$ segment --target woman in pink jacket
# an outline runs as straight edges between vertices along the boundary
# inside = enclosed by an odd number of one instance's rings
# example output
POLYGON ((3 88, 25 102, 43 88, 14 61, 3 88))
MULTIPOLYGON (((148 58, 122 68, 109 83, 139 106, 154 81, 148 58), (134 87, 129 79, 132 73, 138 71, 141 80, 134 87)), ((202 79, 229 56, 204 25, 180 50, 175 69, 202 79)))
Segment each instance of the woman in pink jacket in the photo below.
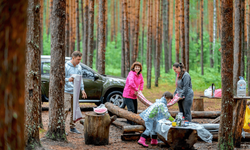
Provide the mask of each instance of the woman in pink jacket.
MULTIPOLYGON (((126 80, 125 89, 124 87, 123 95, 125 103, 127 106, 128 111, 133 111, 131 112, 137 113, 137 105, 138 107, 137 98, 137 92, 143 90, 143 83, 144 85, 143 77, 141 73, 142 69, 142 66, 140 62, 134 62, 131 67, 131 70, 128 75, 126 80)), ((134 122, 127 120, 127 122, 131 124, 135 124, 134 122)))

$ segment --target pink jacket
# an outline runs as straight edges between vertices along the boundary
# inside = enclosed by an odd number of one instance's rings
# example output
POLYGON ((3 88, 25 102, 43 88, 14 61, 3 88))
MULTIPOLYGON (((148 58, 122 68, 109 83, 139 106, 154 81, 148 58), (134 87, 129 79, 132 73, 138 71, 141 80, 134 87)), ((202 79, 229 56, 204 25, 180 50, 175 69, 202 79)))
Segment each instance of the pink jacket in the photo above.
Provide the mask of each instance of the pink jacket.
POLYGON ((134 93, 136 92, 134 91, 138 91, 138 88, 140 91, 144 90, 143 89, 144 81, 143 82, 143 77, 141 73, 138 76, 135 71, 130 71, 127 77, 125 87, 123 92, 123 96, 124 98, 137 99, 137 97, 134 93), (140 88, 140 90, 139 88, 139 86, 140 88))

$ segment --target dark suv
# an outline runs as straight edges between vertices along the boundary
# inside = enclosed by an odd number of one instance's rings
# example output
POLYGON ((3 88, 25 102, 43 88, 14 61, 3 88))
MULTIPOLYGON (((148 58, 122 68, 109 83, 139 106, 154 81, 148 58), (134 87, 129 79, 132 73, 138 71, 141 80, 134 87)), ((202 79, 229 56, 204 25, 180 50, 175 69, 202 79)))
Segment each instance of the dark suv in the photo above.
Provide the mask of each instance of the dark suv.
MULTIPOLYGON (((122 95, 123 90, 125 85, 126 79, 122 78, 104 75, 99 74, 95 71, 82 63, 80 63, 81 67, 82 67, 82 71, 84 86, 85 91, 87 95, 87 99, 82 99, 81 92, 80 93, 79 102, 84 103, 94 103, 97 105, 102 104, 100 103, 110 102, 124 109, 125 105, 122 95)), ((43 56, 42 54, 41 59, 41 79, 42 83, 41 87, 42 95, 42 101, 44 102, 48 102, 49 100, 49 84, 50 62, 50 56, 43 56)), ((65 61, 67 61, 71 60, 71 58, 66 56, 65 61)))

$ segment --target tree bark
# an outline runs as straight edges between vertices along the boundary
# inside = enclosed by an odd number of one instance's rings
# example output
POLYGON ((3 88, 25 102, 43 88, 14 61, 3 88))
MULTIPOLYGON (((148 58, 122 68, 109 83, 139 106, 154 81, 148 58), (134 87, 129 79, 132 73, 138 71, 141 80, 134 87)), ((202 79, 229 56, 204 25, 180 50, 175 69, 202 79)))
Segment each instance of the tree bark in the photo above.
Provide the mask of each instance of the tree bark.
MULTIPOLYGON (((84 4, 84 0, 81 0, 81 21, 82 25, 81 32, 82 46, 82 51, 83 53, 83 49, 84 37, 84 9, 85 11, 84 7, 85 5, 84 4)), ((84 55, 82 58, 85 57, 84 55)))
POLYGON ((140 15, 140 1, 137 1, 137 6, 135 6, 135 14, 134 18, 135 16, 134 27, 134 41, 133 45, 134 43, 133 53, 134 51, 133 56, 133 62, 137 61, 138 53, 139 45, 138 47, 139 43, 139 38, 140 20, 139 22, 140 18, 139 19, 140 15))
POLYGON ((233 1, 229 1, 223 0, 221 2, 221 32, 222 36, 221 37, 222 59, 221 63, 222 89, 222 95, 221 116, 220 121, 221 119, 219 131, 218 149, 234 149, 233 144, 233 135, 232 131, 233 115, 233 83, 232 84, 233 78, 233 61, 234 63, 233 56, 233 5, 233 1))
MULTIPOLYGON (((86 115, 84 125, 84 130, 85 144, 104 145, 108 145, 109 143, 109 129, 111 124, 116 118, 116 116, 110 117, 107 113, 103 115, 98 115, 94 112, 87 112, 86 115)), ((103 0, 99 0, 99 2, 101 1, 103 0)), ((104 6, 101 7, 105 7, 105 4, 104 6)))
MULTIPOLYGON (((250 22, 249 24, 250 18, 250 0, 249 0, 248 5, 248 9, 249 7, 248 12, 248 22, 247 27, 248 25, 247 36, 248 34, 247 38, 247 42, 248 40, 247 45, 247 50, 248 48, 247 53, 247 68, 248 72, 247 77, 247 82, 248 88, 249 86, 250 87, 250 22)), ((249 88, 248 89, 248 95, 250 95, 250 88, 249 88)))
POLYGON ((79 51, 80 51, 80 36, 79 21, 79 0, 77 0, 75 1, 76 7, 75 12, 76 10, 76 37, 77 45, 76 43, 77 46, 76 50, 79 51))
POLYGON ((145 20, 146 12, 146 6, 147 0, 144 0, 143 3, 143 8, 142 6, 143 11, 142 16, 142 29, 141 44, 141 63, 143 67, 144 62, 144 58, 143 60, 144 56, 144 40, 145 26, 145 22, 146 18, 145 20))
POLYGON ((193 101, 193 110, 196 111, 204 111, 204 103, 203 98, 194 98, 193 101))
POLYGON ((123 4, 124 16, 124 23, 123 21, 124 27, 124 39, 125 55, 125 76, 127 76, 129 72, 130 68, 129 61, 130 63, 130 57, 129 42, 128 26, 128 17, 127 4, 127 0, 123 0, 123 4))
POLYGON ((233 90, 236 95, 237 91, 237 82, 239 79, 241 67, 241 56, 242 50, 241 48, 242 44, 241 34, 242 30, 241 25, 241 0, 235 0, 234 7, 235 14, 234 23, 234 57, 233 75, 233 90))
POLYGON ((210 61, 212 68, 214 66, 214 62, 213 57, 214 57, 214 53, 216 50, 215 49, 216 37, 216 33, 217 27, 216 26, 220 25, 216 22, 216 18, 218 18, 219 14, 217 16, 216 12, 216 8, 217 10, 216 5, 216 0, 213 0, 213 16, 214 14, 213 19, 213 38, 212 36, 213 42, 213 49, 212 50, 214 51, 210 52, 211 60, 210 59, 211 63, 210 61))
POLYGON ((150 89, 151 87, 151 77, 152 61, 152 53, 151 55, 152 51, 152 8, 153 4, 152 0, 148 0, 148 24, 147 22, 148 26, 148 28, 147 35, 148 33, 147 40, 147 88, 150 89))
POLYGON ((14 0, 2 0, 0 3, 0 38, 3 42, 0 42, 0 51, 1 49, 0 57, 2 61, 0 65, 0 94, 2 98, 2 105, 0 105, 0 149, 6 150, 13 149, 25 149, 24 128, 25 128, 24 123, 25 99, 25 74, 26 42, 26 33, 27 11, 28 1, 24 0, 18 1, 18 3, 14 0))
POLYGON ((41 74, 40 65, 41 67, 40 61, 41 53, 39 45, 40 45, 40 30, 41 32, 40 23, 40 7, 36 7, 40 5, 40 1, 38 0, 29 0, 28 5, 28 18, 27 45, 26 66, 25 91, 25 104, 26 108, 25 131, 25 136, 26 148, 30 150, 33 146, 36 147, 41 147, 39 136, 39 122, 41 91, 41 77, 40 79, 41 74))
POLYGON ((179 13, 180 27, 180 39, 181 55, 181 61, 184 65, 186 64, 185 55, 186 57, 185 50, 185 33, 184 18, 184 0, 180 0, 182 1, 179 1, 179 9, 180 9, 179 13))
POLYGON ((241 15, 240 19, 241 23, 240 29, 241 27, 241 36, 240 34, 241 38, 241 61, 240 59, 241 63, 240 72, 240 76, 244 77, 245 75, 244 76, 245 72, 245 50, 244 45, 245 47, 244 33, 245 31, 244 30, 245 10, 245 0, 241 0, 240 3, 241 6, 239 7, 241 7, 240 12, 241 10, 240 15, 241 15))
POLYGON ((92 68, 93 62, 93 52, 94 36, 93 38, 94 34, 94 0, 89 0, 89 13, 88 20, 89 18, 88 23, 88 52, 87 65, 92 68))
POLYGON ((185 26, 185 56, 186 54, 185 59, 185 63, 186 71, 189 72, 189 0, 185 0, 184 16, 185 16, 184 22, 185 26))
POLYGON ((201 21, 201 25, 200 23, 201 27, 201 34, 200 32, 201 36, 200 35, 201 38, 201 75, 204 75, 204 69, 203 64, 204 66, 203 61, 203 0, 201 0, 200 3, 200 9, 201 21))
POLYGON ((125 10, 123 6, 123 2, 120 3, 121 7, 121 18, 120 16, 121 20, 121 34, 122 38, 121 36, 122 41, 121 56, 121 77, 124 77, 125 79, 125 43, 124 30, 125 24, 124 26, 125 22, 124 18, 125 12, 125 10))
POLYGON ((175 43, 176 57, 175 61, 178 62, 179 62, 179 35, 180 37, 179 33, 180 35, 179 28, 179 4, 180 0, 176 0, 175 3, 175 43))
POLYGON ((130 125, 126 126, 123 126, 123 133, 127 133, 134 132, 144 131, 146 128, 142 125, 130 125))
POLYGON ((175 14, 173 12, 174 7, 174 3, 173 0, 170 0, 170 4, 169 11, 170 9, 169 24, 169 29, 170 27, 169 32, 169 69, 172 69, 172 42, 173 28, 173 19, 175 14))
POLYGON ((106 8, 105 10, 106 2, 108 1, 104 0, 99 0, 99 30, 98 28, 99 35, 98 39, 99 43, 98 46, 99 44, 98 51, 98 73, 103 74, 105 74, 105 50, 106 52, 105 47, 105 42, 106 38, 105 33, 106 24, 105 19, 105 14, 106 8))
POLYGON ((89 0, 86 0, 84 6, 85 6, 84 9, 84 23, 83 25, 84 29, 83 33, 84 37, 83 46, 83 63, 87 65, 88 55, 88 33, 89 35, 88 31, 88 27, 89 13, 88 14, 89 10, 89 0))
POLYGON ((48 138, 53 140, 57 140, 66 141, 64 117, 64 95, 65 73, 65 18, 66 4, 66 0, 54 0, 53 3, 52 17, 51 24, 51 34, 53 35, 51 39, 51 61, 50 74, 49 97, 49 121, 48 130, 46 136, 48 138))
POLYGON ((69 11, 69 0, 66 0, 66 18, 65 33, 65 56, 69 57, 70 56, 69 51, 70 36, 70 26, 69 11))
POLYGON ((157 18, 156 25, 156 43, 155 47, 156 45, 155 58, 156 60, 155 64, 156 62, 155 67, 155 86, 158 87, 158 83, 160 68, 160 50, 161 46, 160 45, 162 44, 160 38, 161 34, 160 29, 160 16, 161 18, 160 14, 161 15, 160 11, 161 12, 160 8, 161 4, 161 0, 157 0, 156 3, 157 7, 156 12, 157 10, 156 17, 157 18))
POLYGON ((169 61, 169 46, 168 48, 169 44, 169 0, 163 0, 162 5, 163 3, 162 7, 163 11, 163 37, 164 43, 163 41, 164 45, 164 55, 165 53, 164 59, 165 69, 165 73, 168 73, 170 69, 169 66, 170 68, 169 61))
MULTIPOLYGON (((209 41, 210 57, 210 67, 213 68, 213 20, 214 22, 213 15, 215 14, 210 12, 214 12, 213 9, 214 11, 213 6, 214 6, 213 3, 214 0, 209 0, 208 3, 208 13, 209 11, 208 15, 209 31, 209 41)), ((216 20, 216 17, 215 18, 216 20)))

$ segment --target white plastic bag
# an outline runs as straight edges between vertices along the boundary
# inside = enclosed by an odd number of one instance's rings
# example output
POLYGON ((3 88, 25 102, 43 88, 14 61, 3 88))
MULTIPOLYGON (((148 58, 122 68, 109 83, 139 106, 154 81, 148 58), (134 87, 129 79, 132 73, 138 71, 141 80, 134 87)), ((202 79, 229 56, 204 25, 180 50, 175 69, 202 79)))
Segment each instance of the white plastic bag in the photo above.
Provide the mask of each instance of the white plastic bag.
POLYGON ((212 94, 212 89, 210 87, 204 91, 204 96, 211 96, 212 94))

